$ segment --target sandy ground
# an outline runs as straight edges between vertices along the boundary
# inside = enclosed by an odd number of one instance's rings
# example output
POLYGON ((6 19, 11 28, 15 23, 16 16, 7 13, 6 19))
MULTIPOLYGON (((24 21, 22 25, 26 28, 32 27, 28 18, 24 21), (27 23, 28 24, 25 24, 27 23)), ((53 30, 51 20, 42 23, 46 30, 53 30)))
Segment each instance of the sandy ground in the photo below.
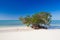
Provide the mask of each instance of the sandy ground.
POLYGON ((0 32, 7 32, 14 31, 12 32, 17 31, 28 31, 35 30, 30 27, 24 26, 23 27, 21 26, 22 27, 18 26, 10 26, 8 27, 0 27, 0 32))
POLYGON ((28 27, 11 27, 13 28, 9 27, 7 28, 0 28, 0 40, 60 40, 60 29, 46 29, 48 30, 45 29, 35 30, 28 27), (2 30, 3 30, 3 31, 2 32, 2 30), (5 30, 5 31, 4 32, 4 30, 5 30), (8 30, 8 31, 7 32, 7 30, 8 30))

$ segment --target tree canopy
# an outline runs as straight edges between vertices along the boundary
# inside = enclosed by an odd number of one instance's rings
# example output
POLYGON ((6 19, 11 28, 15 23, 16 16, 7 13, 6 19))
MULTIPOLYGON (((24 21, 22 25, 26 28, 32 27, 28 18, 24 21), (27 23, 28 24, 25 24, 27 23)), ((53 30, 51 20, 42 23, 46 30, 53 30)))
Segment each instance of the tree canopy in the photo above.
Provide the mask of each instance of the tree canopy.
POLYGON ((31 16, 21 17, 20 20, 25 24, 28 26, 30 25, 37 24, 42 26, 42 24, 47 25, 49 25, 50 24, 52 15, 50 13, 46 12, 40 12, 38 13, 37 13, 31 16))

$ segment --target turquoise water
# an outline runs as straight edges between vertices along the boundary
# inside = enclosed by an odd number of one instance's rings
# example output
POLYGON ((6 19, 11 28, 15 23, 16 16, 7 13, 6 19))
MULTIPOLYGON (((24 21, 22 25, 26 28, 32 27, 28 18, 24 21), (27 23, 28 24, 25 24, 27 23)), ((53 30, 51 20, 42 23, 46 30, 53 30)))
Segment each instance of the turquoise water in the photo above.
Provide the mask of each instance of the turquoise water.
POLYGON ((60 24, 60 20, 53 20, 52 19, 51 24, 60 24))
POLYGON ((25 25, 19 20, 0 20, 0 26, 18 26, 19 25, 20 26, 25 25))
POLYGON ((49 28, 50 29, 60 29, 60 20, 52 20, 51 24, 49 28))
MULTIPOLYGON (((23 26, 24 24, 19 20, 0 20, 0 27, 3 26, 23 26)), ((57 28, 60 29, 60 20, 52 20, 51 25, 49 28, 50 30, 50 28, 53 29, 57 28)))

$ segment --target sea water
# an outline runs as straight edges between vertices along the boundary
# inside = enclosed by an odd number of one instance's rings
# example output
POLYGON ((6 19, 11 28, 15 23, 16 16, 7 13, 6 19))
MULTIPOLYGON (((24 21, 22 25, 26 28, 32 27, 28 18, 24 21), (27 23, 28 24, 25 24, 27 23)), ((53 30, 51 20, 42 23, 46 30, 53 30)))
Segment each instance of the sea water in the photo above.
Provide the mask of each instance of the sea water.
MULTIPOLYGON (((4 27, 15 26, 24 26, 24 24, 19 20, 0 20, 0 27, 4 27)), ((50 26, 47 28, 52 29, 60 29, 60 20, 52 20, 50 26)), ((25 24, 25 26, 26 26, 26 25, 25 24)))
POLYGON ((60 29, 60 20, 52 20, 50 25, 49 28, 50 29, 60 29))
POLYGON ((24 24, 19 20, 0 20, 0 27, 3 26, 23 26, 24 24))

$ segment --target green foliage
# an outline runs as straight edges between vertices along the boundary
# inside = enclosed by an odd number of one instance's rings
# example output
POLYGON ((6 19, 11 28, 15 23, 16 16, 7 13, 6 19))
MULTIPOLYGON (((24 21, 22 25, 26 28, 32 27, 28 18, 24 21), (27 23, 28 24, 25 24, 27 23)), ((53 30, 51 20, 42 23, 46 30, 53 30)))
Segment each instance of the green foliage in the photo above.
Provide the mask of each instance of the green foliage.
POLYGON ((28 26, 32 24, 39 24, 42 25, 40 24, 49 25, 51 21, 51 16, 52 18, 51 14, 50 14, 46 12, 40 12, 38 13, 37 13, 31 16, 27 16, 23 18, 21 16, 20 19, 21 21, 28 26))

